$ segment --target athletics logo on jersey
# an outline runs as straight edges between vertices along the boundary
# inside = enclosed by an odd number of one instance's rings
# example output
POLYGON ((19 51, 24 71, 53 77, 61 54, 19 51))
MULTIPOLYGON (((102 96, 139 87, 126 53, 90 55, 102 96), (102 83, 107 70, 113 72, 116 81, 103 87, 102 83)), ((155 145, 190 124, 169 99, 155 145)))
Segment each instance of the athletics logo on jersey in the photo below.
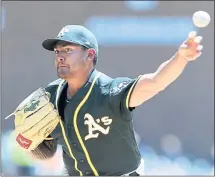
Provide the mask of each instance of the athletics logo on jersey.
POLYGON ((110 94, 112 95, 116 95, 117 94, 125 88, 130 82, 126 81, 124 81, 118 84, 118 85, 111 89, 110 94))
POLYGON ((108 116, 100 118, 99 118, 95 120, 94 119, 90 114, 86 113, 84 118, 85 120, 84 124, 87 125, 88 125, 88 135, 85 136, 85 140, 87 140, 93 138, 98 138, 99 134, 98 132, 102 133, 106 135, 109 133, 110 127, 109 125, 112 123, 112 118, 111 120, 108 116), (103 126, 99 125, 101 124, 105 125, 103 126), (105 127, 107 128, 104 128, 105 127))

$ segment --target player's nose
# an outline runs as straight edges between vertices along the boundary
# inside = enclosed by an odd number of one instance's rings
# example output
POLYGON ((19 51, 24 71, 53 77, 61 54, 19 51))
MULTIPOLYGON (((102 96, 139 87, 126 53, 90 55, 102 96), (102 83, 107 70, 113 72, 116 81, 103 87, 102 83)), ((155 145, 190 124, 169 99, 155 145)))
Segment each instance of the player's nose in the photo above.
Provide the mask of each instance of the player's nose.
POLYGON ((60 62, 65 61, 65 57, 61 56, 58 56, 56 57, 58 62, 60 62))

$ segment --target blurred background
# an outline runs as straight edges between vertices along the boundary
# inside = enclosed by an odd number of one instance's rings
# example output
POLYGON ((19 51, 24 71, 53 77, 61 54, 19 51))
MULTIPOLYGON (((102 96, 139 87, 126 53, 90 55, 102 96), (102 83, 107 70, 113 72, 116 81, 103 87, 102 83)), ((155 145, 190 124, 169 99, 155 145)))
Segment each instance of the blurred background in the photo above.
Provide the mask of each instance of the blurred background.
POLYGON ((180 78, 172 84, 164 91, 135 110, 134 118, 134 127, 138 144, 142 155, 145 160, 145 167, 146 175, 214 175, 214 61, 214 1, 109 1, 69 1, 59 2, 55 1, 45 2, 39 1, 31 2, 19 1, 15 2, 3 1, 1 5, 1 93, 1 162, 2 175, 30 176, 39 175, 60 175, 60 168, 62 163, 60 146, 58 152, 54 158, 46 162, 35 161, 12 145, 8 135, 14 127, 13 118, 7 120, 3 119, 14 110, 20 102, 39 87, 44 86, 57 78, 54 62, 54 54, 43 49, 41 44, 44 39, 51 37, 55 37, 64 26, 70 24, 78 24, 83 25, 90 29, 96 36, 99 44, 99 60, 97 69, 113 77, 124 76, 134 78, 141 74, 155 71, 160 64, 172 56, 191 30, 197 30, 198 34, 203 36, 203 42, 204 48, 202 56, 196 61, 189 64, 180 78), (192 14, 199 10, 207 11, 211 16, 212 21, 206 28, 196 29, 192 23, 192 14))

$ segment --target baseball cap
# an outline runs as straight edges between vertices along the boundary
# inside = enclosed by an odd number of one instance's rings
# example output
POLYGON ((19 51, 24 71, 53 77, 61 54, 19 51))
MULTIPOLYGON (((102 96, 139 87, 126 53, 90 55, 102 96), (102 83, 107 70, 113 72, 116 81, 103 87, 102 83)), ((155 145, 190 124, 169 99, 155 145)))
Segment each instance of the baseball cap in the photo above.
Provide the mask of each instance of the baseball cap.
POLYGON ((87 48, 92 48, 96 51, 96 55, 98 58, 98 44, 95 35, 89 30, 85 27, 80 25, 67 25, 61 29, 56 38, 50 38, 43 41, 42 46, 46 49, 50 51, 54 51, 54 47, 57 42, 60 41, 69 42, 77 44, 83 46, 87 48))

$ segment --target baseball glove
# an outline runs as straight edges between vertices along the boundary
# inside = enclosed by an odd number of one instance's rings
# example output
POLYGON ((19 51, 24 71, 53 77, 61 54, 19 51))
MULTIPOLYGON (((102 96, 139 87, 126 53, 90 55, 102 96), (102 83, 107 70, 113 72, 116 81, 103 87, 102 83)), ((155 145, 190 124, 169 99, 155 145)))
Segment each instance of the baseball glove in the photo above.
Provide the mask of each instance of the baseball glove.
POLYGON ((50 138, 47 138, 50 134, 55 128, 58 124, 60 119, 58 112, 54 107, 54 106, 50 101, 50 93, 46 92, 44 88, 40 88, 34 92, 23 101, 19 105, 13 113, 7 117, 7 118, 12 115, 15 115, 15 130, 13 131, 13 135, 14 133, 17 144, 23 149, 29 151, 36 149, 39 144, 45 140, 47 140, 50 138))

